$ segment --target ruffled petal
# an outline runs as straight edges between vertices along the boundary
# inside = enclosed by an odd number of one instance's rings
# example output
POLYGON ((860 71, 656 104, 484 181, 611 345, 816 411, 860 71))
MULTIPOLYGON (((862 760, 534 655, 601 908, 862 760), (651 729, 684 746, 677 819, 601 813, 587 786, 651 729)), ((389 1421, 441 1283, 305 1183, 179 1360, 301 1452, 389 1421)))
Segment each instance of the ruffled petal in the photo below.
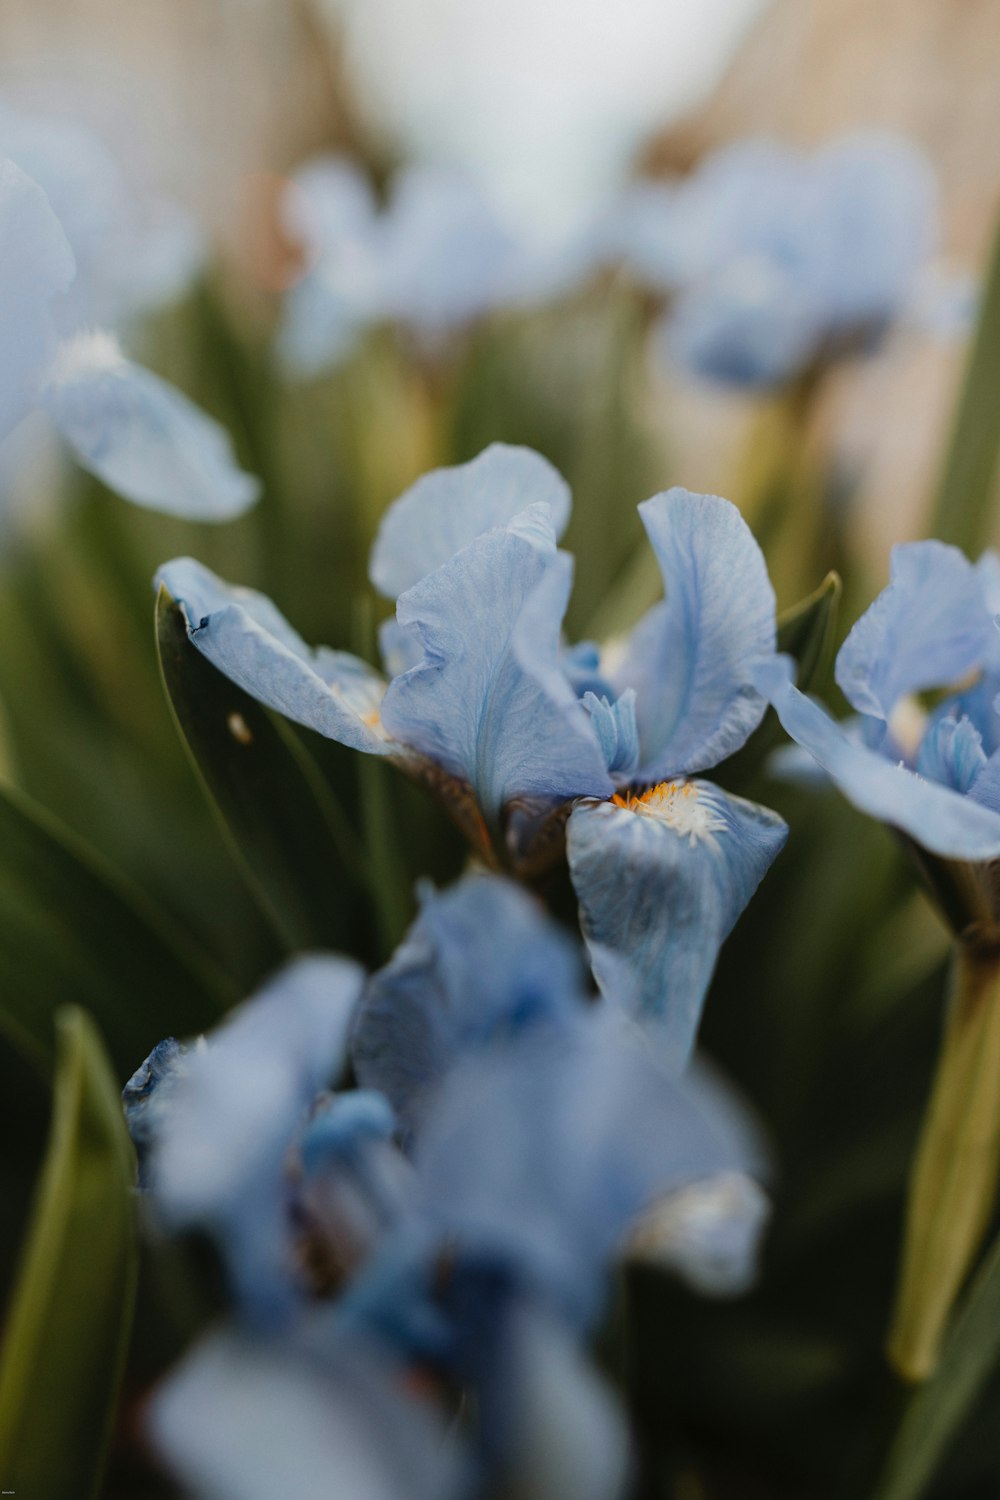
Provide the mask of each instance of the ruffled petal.
POLYGON ((615 675, 615 691, 636 688, 640 751, 639 779, 651 780, 711 767, 739 748, 762 720, 765 704, 751 682, 749 664, 772 655, 775 647, 775 602, 763 555, 736 507, 723 499, 675 488, 640 505, 640 511, 664 578, 667 599, 649 610, 632 633, 622 664, 615 675))
POLYGON ((798 691, 792 683, 793 664, 785 657, 760 667, 755 676, 760 689, 768 697, 787 733, 812 754, 851 803, 862 811, 903 831, 929 852, 950 858, 978 861, 1000 857, 1000 816, 972 798, 931 782, 848 737, 818 704, 798 691))
POLYGON ((562 800, 579 795, 607 795, 612 789, 599 743, 588 718, 559 667, 559 630, 571 587, 571 559, 556 553, 545 504, 530 508, 510 529, 487 532, 399 598, 398 623, 422 644, 424 661, 390 683, 382 706, 382 720, 389 733, 473 788, 485 816, 493 819, 514 796, 536 796, 562 800))
POLYGON ((974 567, 957 548, 934 540, 897 545, 892 552, 889 584, 855 624, 838 653, 835 679, 847 699, 857 711, 887 721, 901 697, 929 688, 950 685, 982 663, 996 633, 984 602, 974 567))
POLYGON ((494 876, 468 876, 449 891, 423 893, 421 913, 388 964, 368 981, 355 1027, 351 1054, 361 1084, 381 1091, 390 1099, 406 1131, 413 1132, 434 1088, 462 1055, 539 1024, 570 1020, 584 1008, 584 977, 579 949, 520 886, 494 876))
POLYGON ((242 514, 259 498, 260 483, 238 467, 227 432, 166 381, 125 359, 110 335, 86 332, 62 344, 40 395, 43 405, 82 466, 122 496, 142 506, 195 520, 222 521, 242 514))
POLYGON ((531 505, 547 504, 557 539, 568 524, 571 504, 569 487, 547 459, 527 448, 494 443, 466 464, 437 469, 421 477, 391 505, 382 520, 370 558, 370 579, 385 596, 395 598, 442 565, 483 532, 507 525, 531 505))
POLYGON ((677 1065, 684 1065, 693 1047, 704 998, 721 945, 786 840, 787 827, 777 815, 753 803, 730 796, 705 781, 663 784, 638 799, 580 803, 572 810, 567 828, 567 853, 572 881, 580 904, 581 925, 598 985, 611 1002, 651 1027, 677 1065))
POLYGON ((296 722, 355 749, 374 754, 386 754, 398 751, 379 730, 379 710, 386 684, 366 663, 348 653, 307 646, 266 596, 245 588, 230 586, 194 559, 179 558, 161 567, 155 579, 184 610, 190 639, 216 668, 254 698, 296 722))

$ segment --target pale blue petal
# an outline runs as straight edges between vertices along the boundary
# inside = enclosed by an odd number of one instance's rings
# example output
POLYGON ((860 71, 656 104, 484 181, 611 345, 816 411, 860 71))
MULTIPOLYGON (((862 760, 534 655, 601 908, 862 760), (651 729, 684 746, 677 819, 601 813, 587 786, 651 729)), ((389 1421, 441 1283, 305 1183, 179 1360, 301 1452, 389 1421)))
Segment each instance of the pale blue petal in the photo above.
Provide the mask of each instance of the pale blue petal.
POLYGON ((964 794, 968 791, 986 764, 987 758, 982 747, 982 737, 967 717, 957 718, 948 711, 934 719, 922 739, 916 760, 915 768, 918 774, 964 794))
POLYGON ((568 523, 571 503, 569 487, 552 465, 531 449, 495 443, 465 464, 437 469, 421 477, 389 507, 379 527, 370 560, 370 580, 386 597, 395 598, 446 562, 483 532, 507 525, 530 506, 543 503, 549 507, 552 527, 558 539, 568 523))
POLYGON ((507 1265, 518 1282, 564 1314, 581 1321, 590 1320, 602 1302, 607 1266, 620 1248, 622 1236, 661 1195, 717 1172, 744 1169, 756 1157, 757 1143, 744 1118, 729 1099, 699 1075, 674 1080, 620 1019, 599 1009, 574 1027, 529 1032, 500 1052, 469 1054, 445 1081, 417 1144, 416 1163, 423 1186, 427 1219, 468 1257, 507 1265))
POLYGON ((343 1064, 350 1025, 363 980, 361 968, 345 959, 317 956, 303 956, 289 964, 187 1056, 164 1111, 158 1116, 149 1165, 149 1186, 163 1220, 172 1227, 200 1226, 216 1237, 224 1249, 238 1290, 250 1308, 264 1314, 282 1308, 290 1295, 286 1249, 284 1162, 298 1124, 319 1091, 330 1082, 343 1064))
POLYGON ((400 626, 420 639, 425 660, 390 684, 383 703, 382 720, 389 733, 471 786, 486 817, 493 819, 511 798, 536 796, 562 800, 578 795, 609 793, 612 789, 596 735, 558 664, 559 629, 571 586, 571 561, 555 551, 546 505, 537 505, 519 518, 517 528, 489 531, 400 597, 396 611, 400 626))
POLYGON ((198 1343, 154 1395, 147 1422, 154 1445, 192 1497, 202 1500, 318 1500, 401 1500, 456 1500, 468 1491, 460 1451, 449 1441, 433 1407, 406 1396, 402 1371, 382 1364, 373 1350, 355 1341, 325 1361, 290 1344, 268 1342, 225 1329, 198 1343))
POLYGON ((346 362, 354 352, 373 317, 365 298, 326 265, 320 264, 286 295, 277 340, 278 353, 285 368, 294 375, 304 378, 313 378, 346 362))
POLYGON ((386 675, 391 680, 421 663, 424 654, 418 637, 401 626, 394 616, 381 621, 377 633, 379 651, 386 675))
POLYGON ((187 518, 206 521, 223 521, 243 513, 259 497, 259 482, 238 468, 227 432, 167 382, 125 359, 107 334, 82 334, 61 346, 42 391, 44 407, 82 465, 112 489, 137 504, 187 518))
POLYGON ((768 697, 787 733, 811 753, 847 798, 862 811, 906 833, 929 852, 946 857, 979 861, 1000 857, 1000 815, 948 788, 933 783, 849 738, 819 705, 792 686, 793 666, 787 657, 762 666, 755 675, 760 689, 768 697))
POLYGON ((588 713, 601 745, 608 771, 621 778, 627 777, 635 771, 639 757, 639 744, 635 705, 635 691, 629 688, 611 704, 606 696, 599 697, 589 690, 582 695, 581 702, 588 713))
POLYGON ((582 1010, 585 1000, 581 955, 576 945, 522 888, 494 876, 469 876, 441 894, 424 890, 420 914, 388 964, 367 982, 351 1045, 358 1081, 389 1096, 404 1127, 412 1133, 436 1086, 464 1052, 494 1045, 530 1026, 568 1022, 582 1010))
POLYGON ((901 697, 930 688, 950 685, 983 662, 995 632, 978 584, 975 569, 958 549, 934 540, 897 545, 892 552, 889 584, 856 623, 838 653, 835 679, 847 699, 860 712, 887 721, 901 697))
POLYGON ((230 586, 192 558, 179 558, 161 567, 155 580, 183 608, 191 640, 218 670, 261 703, 332 739, 371 754, 386 754, 395 749, 378 730, 378 711, 386 685, 365 663, 347 653, 308 648, 268 598, 252 590, 230 586))
POLYGON ((585 640, 571 645, 564 645, 561 655, 562 670, 581 700, 588 692, 611 701, 615 696, 602 667, 602 655, 600 647, 594 642, 585 640))
POLYGON ((770 1220, 771 1204, 767 1194, 754 1177, 742 1172, 729 1172, 694 1183, 660 1200, 639 1225, 628 1244, 632 1256, 677 1275, 700 1294, 716 1297, 739 1296, 749 1290, 756 1280, 764 1233, 770 1220))
POLYGON ((760 722, 766 706, 750 680, 750 664, 773 654, 775 646, 775 601, 763 555, 736 507, 723 499, 676 488, 643 503, 639 508, 663 575, 667 598, 644 615, 629 639, 623 663, 615 674, 616 692, 635 687, 640 745, 640 779, 649 780, 710 768, 739 748, 760 722))
POLYGON ((656 1031, 657 1038, 679 1066, 686 1062, 694 1043, 705 993, 722 943, 785 842, 788 828, 777 815, 755 804, 728 795, 709 783, 696 781, 656 789, 634 810, 611 803, 579 802, 567 825, 567 854, 571 877, 580 905, 580 920, 597 983, 611 1002, 656 1031))
POLYGON ((968 794, 973 801, 1000 815, 1000 748, 991 754, 973 781, 968 794))
POLYGON ((770 387, 792 379, 813 358, 823 338, 823 309, 809 288, 798 285, 787 269, 760 256, 739 259, 679 295, 654 332, 655 348, 665 363, 673 362, 702 379, 740 387, 770 387))
POLYGON ((0 157, 0 332, 3 352, 0 361, 0 438, 4 437, 35 403, 38 385, 55 352, 56 339, 51 310, 52 299, 69 287, 75 272, 75 260, 64 232, 40 187, 10 161, 0 157))

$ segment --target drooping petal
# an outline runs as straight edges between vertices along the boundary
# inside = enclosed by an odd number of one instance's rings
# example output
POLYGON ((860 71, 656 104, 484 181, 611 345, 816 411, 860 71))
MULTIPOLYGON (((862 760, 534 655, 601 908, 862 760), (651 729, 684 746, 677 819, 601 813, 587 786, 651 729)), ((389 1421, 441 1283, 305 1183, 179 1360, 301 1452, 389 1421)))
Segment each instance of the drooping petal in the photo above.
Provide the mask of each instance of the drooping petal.
POLYGON ((539 1023, 567 1023, 584 1008, 582 959, 575 945, 522 888, 495 876, 468 876, 448 891, 423 893, 421 913, 388 964, 368 981, 355 1027, 351 1051, 359 1082, 387 1094, 406 1130, 414 1131, 434 1089, 465 1052, 492 1045, 539 1023))
POLYGON ((220 1240, 239 1292, 250 1308, 265 1315, 284 1306, 291 1292, 286 1254, 285 1203, 282 1168, 296 1128, 311 1102, 342 1065, 351 1021, 364 977, 359 966, 344 959, 316 955, 301 957, 283 968, 262 990, 231 1014, 205 1043, 189 1053, 164 1110, 158 1115, 149 1166, 149 1186, 160 1214, 171 1227, 200 1226, 220 1240))
POLYGON ((331 1494, 354 1500, 449 1500, 467 1491, 460 1450, 450 1443, 432 1408, 406 1396, 402 1373, 378 1359, 375 1350, 359 1343, 347 1344, 324 1362, 313 1351, 265 1341, 226 1328, 197 1344, 154 1396, 148 1422, 154 1444, 190 1494, 200 1500, 273 1500, 277 1496, 306 1500, 329 1500, 331 1494))
POLYGON ((52 299, 68 288, 75 274, 74 257, 65 234, 42 189, 11 161, 0 157, 0 380, 0 438, 5 437, 36 401, 38 384, 52 359, 57 344, 51 309, 52 299))
POLYGON ((378 730, 378 713, 386 684, 366 663, 348 653, 307 646, 266 596, 249 589, 230 586, 194 559, 179 558, 161 567, 155 579, 184 610, 190 639, 216 668, 254 698, 291 719, 341 743, 372 754, 386 754, 395 749, 378 730))
POLYGON ((567 858, 580 909, 581 925, 598 985, 610 1001, 654 1031, 679 1067, 685 1063, 694 1044, 704 998, 721 945, 786 840, 787 827, 777 815, 753 803, 730 796, 705 781, 662 784, 639 799, 619 799, 629 805, 583 801, 573 809, 567 827, 567 858))
POLYGON ((238 468, 227 432, 166 381, 124 358, 113 338, 103 333, 85 333, 61 345, 41 393, 42 402, 63 438, 69 443, 81 465, 121 495, 139 505, 195 520, 224 521, 241 514, 260 496, 259 481, 238 468))
POLYGON ((530 506, 543 503, 550 508, 552 527, 558 539, 568 523, 571 503, 569 487, 547 459, 527 448, 494 443, 468 463, 438 469, 422 476, 391 505, 382 520, 371 554, 370 579, 385 596, 395 598, 442 565, 483 532, 507 525, 530 506))
POLYGON ((758 1144, 749 1124, 730 1098, 698 1073, 674 1080, 620 1018, 601 1008, 572 1027, 527 1033, 501 1052, 471 1054, 445 1079, 417 1145, 416 1164, 423 1185, 426 1218, 466 1257, 506 1266, 516 1281, 565 1315, 586 1323, 601 1304, 606 1267, 639 1215, 662 1194, 722 1171, 745 1169, 757 1161, 758 1144))
POLYGON ((761 691, 767 695, 787 733, 812 754, 847 798, 862 811, 906 833, 929 852, 950 858, 978 861, 1000 857, 1000 815, 967 796, 931 782, 848 737, 819 705, 792 686, 793 666, 787 658, 780 658, 759 668, 756 678, 761 691))
POLYGON ((836 659, 836 681, 847 699, 859 712, 887 721, 902 696, 953 683, 982 662, 996 632, 983 601, 973 566, 957 548, 933 540, 897 545, 892 552, 889 584, 850 631, 836 659))
POLYGON ((607 795, 612 789, 596 734, 558 664, 559 630, 571 587, 571 559, 555 552, 547 505, 532 507, 512 527, 480 535, 453 558, 400 597, 396 619, 423 647, 424 661, 390 683, 382 707, 382 720, 388 732, 473 788, 486 818, 492 818, 514 796, 537 796, 563 800, 578 795, 607 795))
POLYGON ((675 488, 640 505, 640 512, 665 580, 666 599, 648 611, 633 632, 615 677, 616 692, 635 687, 640 744, 640 779, 649 780, 710 768, 740 747, 760 722, 765 706, 750 679, 750 664, 773 654, 775 645, 775 602, 763 555, 736 507, 723 499, 675 488))

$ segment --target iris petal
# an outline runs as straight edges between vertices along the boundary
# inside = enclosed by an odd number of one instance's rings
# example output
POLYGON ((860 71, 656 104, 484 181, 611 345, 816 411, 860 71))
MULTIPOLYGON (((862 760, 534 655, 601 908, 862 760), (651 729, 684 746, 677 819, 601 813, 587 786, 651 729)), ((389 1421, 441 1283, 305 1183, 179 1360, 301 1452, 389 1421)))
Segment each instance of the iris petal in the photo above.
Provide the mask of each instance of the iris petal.
POLYGON ((588 718, 559 667, 559 631, 571 584, 571 559, 555 552, 546 505, 531 507, 513 528, 485 533, 399 598, 397 610, 399 625, 422 642, 424 661, 389 684, 381 714, 388 733, 473 787, 485 816, 492 818, 514 796, 538 796, 561 800, 580 795, 608 795, 612 789, 601 749, 588 718))
POLYGON ((421 477, 390 506, 383 519, 372 550, 369 573, 373 583, 386 597, 395 598, 447 561, 482 533, 507 524, 533 504, 548 505, 555 534, 559 538, 568 523, 571 503, 569 487, 547 459, 529 449, 494 442, 469 463, 437 469, 421 477))
POLYGON ((650 781, 711 767, 740 747, 761 721, 765 705, 750 680, 749 664, 774 653, 775 641, 775 602, 763 555, 735 506, 722 499, 675 488, 648 501, 639 507, 664 578, 667 598, 644 615, 630 638, 623 663, 615 675, 615 691, 636 688, 640 751, 639 779, 650 781))
POLYGON ((786 732, 812 754, 851 803, 864 812, 902 830, 930 852, 946 857, 979 861, 1000 857, 1000 816, 974 799, 929 781, 847 737, 823 709, 792 685, 793 666, 786 657, 760 667, 755 675, 759 686, 771 701, 786 732))
POLYGON ((659 1039, 679 1066, 686 1061, 694 1045, 702 1004, 722 943, 785 842, 787 827, 777 815, 755 804, 729 796, 707 782, 696 781, 655 790, 636 810, 611 803, 580 802, 571 813, 567 829, 567 852, 571 877, 580 905, 580 920, 601 992, 635 1018, 654 1026, 659 1039))
POLYGON ((365 662, 347 653, 307 646, 267 597, 252 590, 230 586, 194 559, 180 558, 159 569, 156 580, 183 608, 191 640, 216 668, 254 698, 296 722, 350 747, 375 754, 386 754, 395 749, 373 727, 386 685, 365 662))
POLYGON ((86 333, 62 345, 41 393, 42 404, 84 467, 118 493, 137 504, 195 520, 220 521, 239 515, 259 498, 259 481, 239 469, 226 431, 167 382, 124 358, 109 335, 86 333))

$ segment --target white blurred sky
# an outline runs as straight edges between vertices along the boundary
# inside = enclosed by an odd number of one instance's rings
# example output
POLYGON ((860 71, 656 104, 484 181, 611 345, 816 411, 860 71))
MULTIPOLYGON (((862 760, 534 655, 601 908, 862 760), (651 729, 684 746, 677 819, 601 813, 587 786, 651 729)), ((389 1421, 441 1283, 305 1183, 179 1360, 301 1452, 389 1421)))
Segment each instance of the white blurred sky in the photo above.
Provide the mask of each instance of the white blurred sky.
POLYGON ((621 175, 633 153, 657 126, 689 108, 718 76, 750 20, 765 6, 767 0, 323 0, 331 14, 342 18, 360 99, 392 141, 418 154, 462 162, 486 173, 512 204, 555 223, 572 215, 621 175))

